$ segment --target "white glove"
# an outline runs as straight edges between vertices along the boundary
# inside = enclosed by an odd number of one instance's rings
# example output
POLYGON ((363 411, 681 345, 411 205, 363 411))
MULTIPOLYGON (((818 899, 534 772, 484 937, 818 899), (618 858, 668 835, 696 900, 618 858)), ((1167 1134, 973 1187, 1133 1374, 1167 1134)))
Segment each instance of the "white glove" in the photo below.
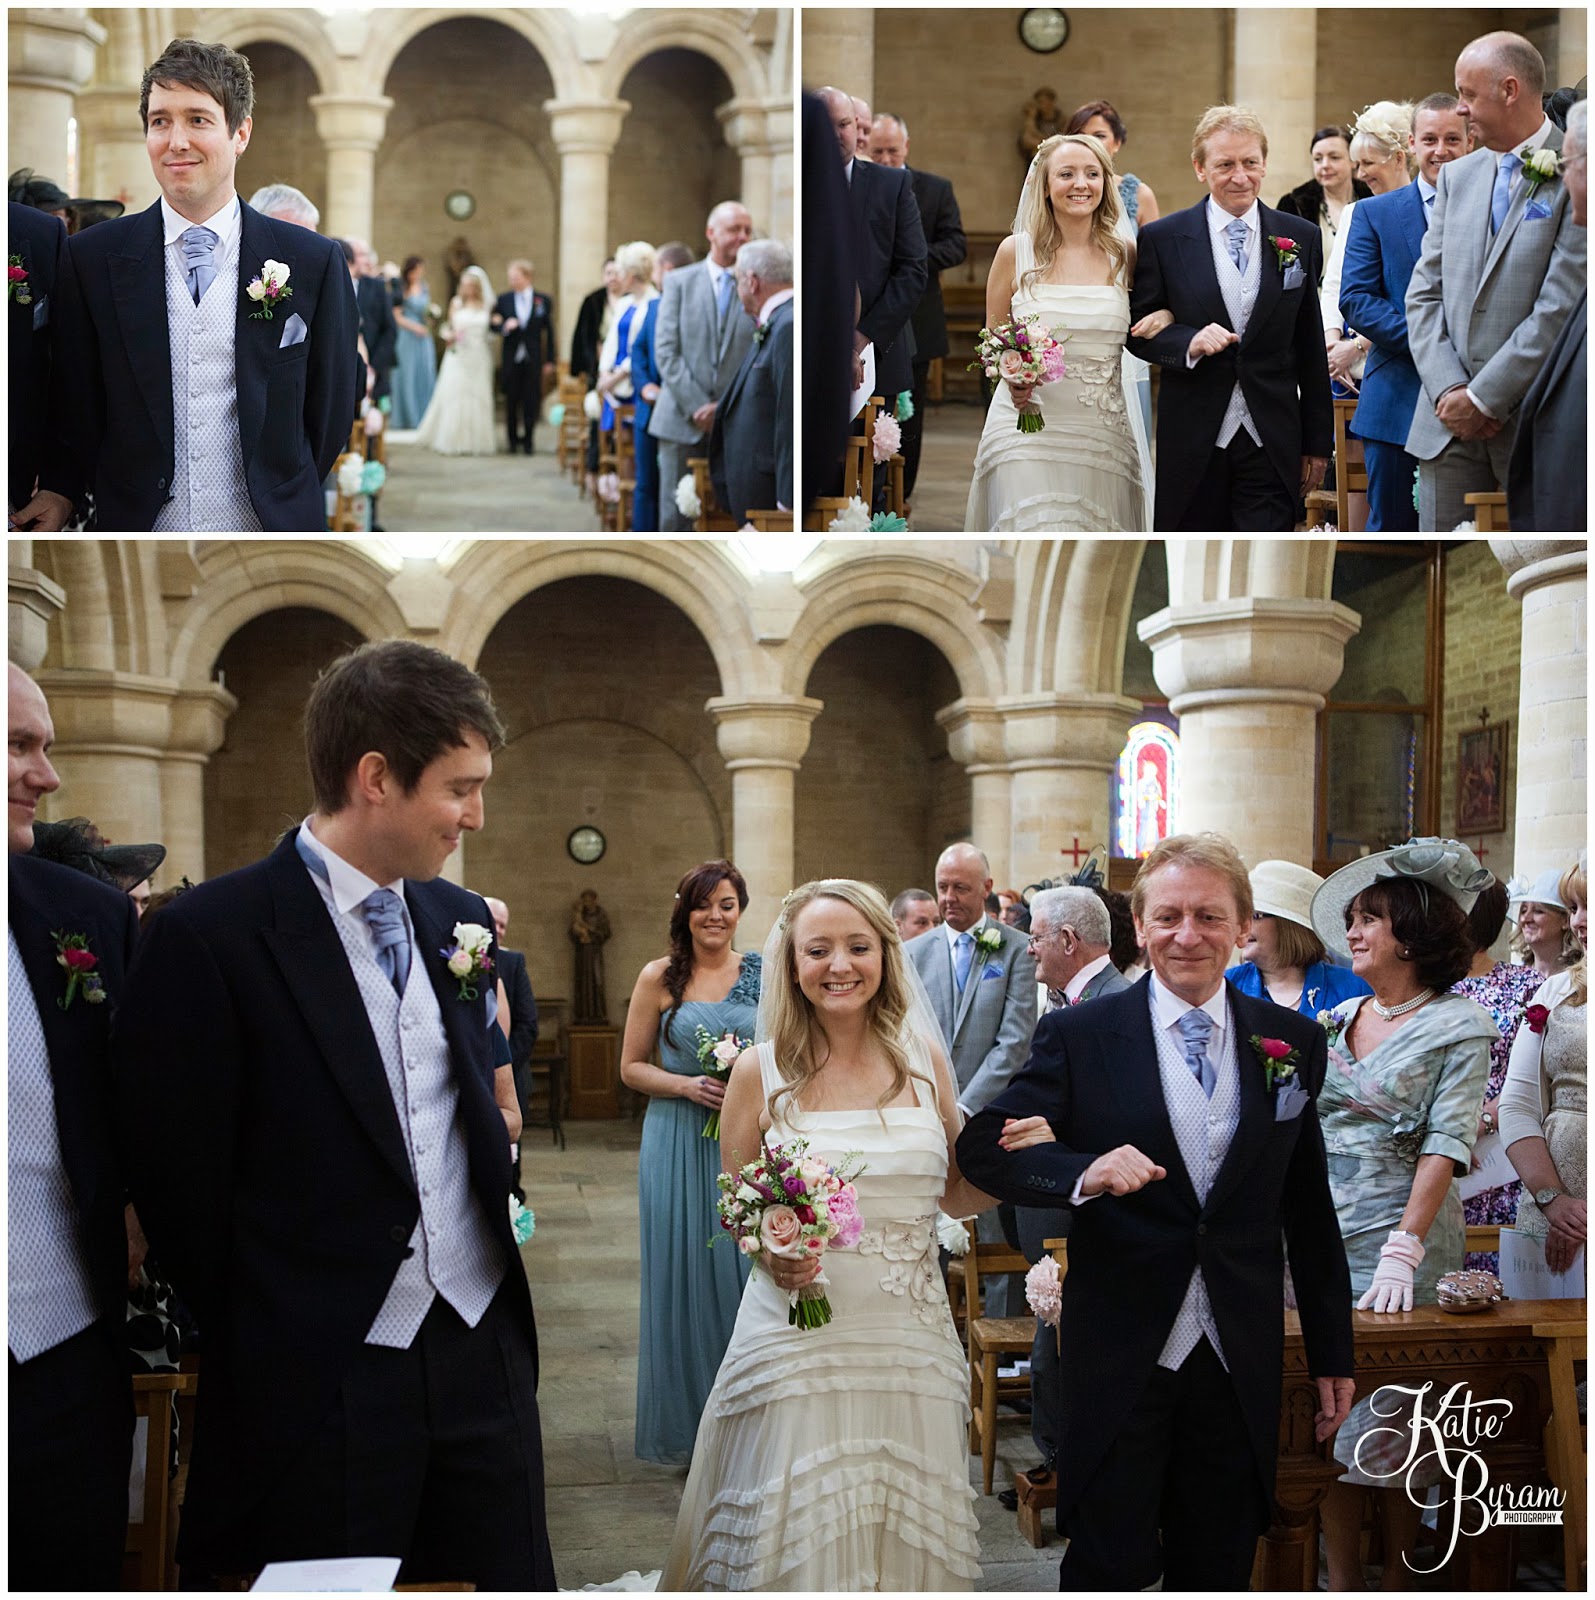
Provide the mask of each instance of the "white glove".
POLYGON ((1381 1257, 1368 1290, 1357 1303, 1357 1309, 1370 1309, 1377 1313, 1409 1311, 1413 1308, 1415 1271, 1424 1259, 1425 1249, 1421 1241, 1406 1232, 1392 1231, 1381 1251, 1381 1257))

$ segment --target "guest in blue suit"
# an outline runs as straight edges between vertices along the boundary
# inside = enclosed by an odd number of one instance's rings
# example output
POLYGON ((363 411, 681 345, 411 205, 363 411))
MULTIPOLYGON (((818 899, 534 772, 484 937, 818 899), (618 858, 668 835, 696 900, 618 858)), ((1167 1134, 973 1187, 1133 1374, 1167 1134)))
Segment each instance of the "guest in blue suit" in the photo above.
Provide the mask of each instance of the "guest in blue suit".
POLYGON ((1421 392, 1418 373, 1408 346, 1405 301, 1408 284, 1422 247, 1435 195, 1439 167, 1469 151, 1468 127, 1453 95, 1437 92, 1417 105, 1411 142, 1419 163, 1417 182, 1357 203, 1347 237, 1339 303, 1346 325, 1369 349, 1352 431, 1363 441, 1369 481, 1367 531, 1418 531, 1419 524, 1413 494, 1418 462, 1404 448, 1421 392))
POLYGON ((661 296, 648 304, 640 330, 634 336, 630 348, 631 370, 635 404, 636 482, 631 526, 633 531, 659 531, 659 478, 657 441, 647 429, 662 382, 656 347, 656 330, 664 280, 675 268, 692 264, 695 256, 683 243, 673 242, 661 246, 656 254, 654 280, 661 296))

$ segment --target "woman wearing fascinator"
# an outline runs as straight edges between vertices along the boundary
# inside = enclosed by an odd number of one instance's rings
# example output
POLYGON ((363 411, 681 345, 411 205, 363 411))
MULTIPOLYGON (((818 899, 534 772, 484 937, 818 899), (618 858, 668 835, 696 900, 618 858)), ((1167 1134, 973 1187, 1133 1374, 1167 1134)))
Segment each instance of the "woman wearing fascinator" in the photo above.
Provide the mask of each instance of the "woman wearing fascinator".
MULTIPOLYGON (((852 1245, 827 1248, 822 1257, 758 1255, 720 1372, 705 1407, 661 1590, 909 1591, 971 1589, 980 1573, 967 1460, 968 1376, 940 1273, 935 1214, 967 1216, 997 1203, 960 1177, 953 1152, 961 1123, 951 1071, 929 1001, 902 948, 888 905, 872 885, 832 878, 793 890, 765 947, 756 1044, 735 1061, 724 1099, 721 1138, 722 1166, 735 1174, 769 1146, 807 1140, 807 1156, 839 1167, 847 1157, 863 1228, 852 1245), (812 1286, 822 1264, 831 1320, 821 1326, 793 1325, 792 1294, 812 1286)), ((1044 1117, 1009 1122, 1002 1142, 1014 1149, 1053 1138, 1044 1117)))
POLYGON ((966 514, 966 532, 1146 531, 1150 529, 1152 473, 1146 427, 1138 402, 1127 407, 1122 372, 1127 334, 1150 337, 1174 321, 1168 311, 1157 310, 1131 329, 1129 300, 1137 247, 1121 227, 1122 210, 1112 160, 1102 140, 1082 131, 1043 140, 1028 169, 1011 235, 999 246, 988 278, 985 321, 994 334, 1004 323, 1024 332, 1023 346, 1046 334, 1060 342, 1063 372, 1039 382, 1018 373, 1022 363, 1011 349, 991 358, 999 371, 977 454, 966 514))
MULTIPOLYGON (((1468 1173, 1497 1030, 1487 1011, 1450 988, 1469 970, 1473 948, 1466 919, 1478 894, 1494 881, 1465 844, 1431 837, 1361 859, 1329 876, 1311 902, 1312 925, 1327 947, 1351 958, 1352 970, 1373 990, 1319 1014, 1329 1034, 1329 1068, 1319 1100, 1329 1175, 1359 1309, 1394 1313, 1435 1302, 1438 1279, 1463 1265, 1465 1226, 1455 1180, 1468 1173)), ((1364 1487, 1376 1487, 1385 1537, 1386 1587, 1406 1587, 1402 1556, 1413 1548, 1421 1508, 1412 1504, 1405 1489, 1424 1486, 1398 1471, 1407 1452, 1400 1417, 1375 1416, 1364 1397, 1335 1437, 1335 1456, 1348 1470, 1324 1500, 1323 1524, 1331 1590, 1364 1588, 1359 1546, 1364 1487)))
POLYGON ((494 379, 492 355, 487 340, 493 297, 489 277, 480 267, 470 266, 462 273, 458 294, 451 300, 445 335, 448 346, 439 370, 436 385, 417 432, 417 442, 445 455, 494 455, 498 444, 494 416, 494 379))

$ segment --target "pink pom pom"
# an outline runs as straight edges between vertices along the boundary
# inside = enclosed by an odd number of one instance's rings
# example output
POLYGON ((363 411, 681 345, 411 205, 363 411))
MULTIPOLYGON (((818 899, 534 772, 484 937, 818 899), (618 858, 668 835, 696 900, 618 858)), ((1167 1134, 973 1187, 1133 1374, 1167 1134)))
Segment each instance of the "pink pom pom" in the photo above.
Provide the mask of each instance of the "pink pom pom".
POLYGON ((901 444, 901 429, 895 418, 884 413, 876 419, 873 440, 873 456, 877 464, 884 462, 899 451, 901 444))
POLYGON ((1056 1328, 1061 1314, 1061 1275, 1056 1261, 1050 1256, 1045 1256, 1030 1269, 1026 1276, 1025 1287, 1027 1301, 1035 1315, 1047 1326, 1056 1328))

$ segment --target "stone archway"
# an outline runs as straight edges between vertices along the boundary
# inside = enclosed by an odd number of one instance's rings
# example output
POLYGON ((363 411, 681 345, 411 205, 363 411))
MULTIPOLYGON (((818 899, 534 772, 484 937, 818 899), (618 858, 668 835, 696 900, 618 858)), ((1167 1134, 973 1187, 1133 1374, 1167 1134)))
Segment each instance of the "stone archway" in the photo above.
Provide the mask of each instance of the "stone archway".
POLYGON ((304 107, 321 88, 317 67, 298 45, 255 34, 235 46, 249 60, 255 83, 254 125, 248 147, 237 168, 236 181, 239 195, 246 200, 258 189, 270 183, 287 182, 300 189, 322 213, 328 208, 326 154, 314 120, 304 115, 304 107))

